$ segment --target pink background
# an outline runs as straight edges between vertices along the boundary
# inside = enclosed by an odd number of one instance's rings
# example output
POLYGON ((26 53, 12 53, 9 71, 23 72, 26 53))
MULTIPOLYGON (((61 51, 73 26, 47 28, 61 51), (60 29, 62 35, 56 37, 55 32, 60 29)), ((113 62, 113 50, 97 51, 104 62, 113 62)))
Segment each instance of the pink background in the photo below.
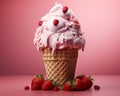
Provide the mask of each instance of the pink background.
POLYGON ((37 24, 41 17, 47 13, 49 9, 53 6, 55 1, 59 1, 58 2, 68 6, 75 12, 79 19, 81 26, 83 32, 85 32, 84 36, 85 36, 87 42, 86 44, 85 51, 83 52, 79 51, 79 55, 77 64, 76 73, 77 74, 97 74, 120 75, 120 5, 120 0, 0 0, 0 75, 34 75, 39 73, 44 74, 45 74, 45 70, 43 65, 41 52, 38 52, 33 44, 33 40, 35 31, 37 27, 37 24))

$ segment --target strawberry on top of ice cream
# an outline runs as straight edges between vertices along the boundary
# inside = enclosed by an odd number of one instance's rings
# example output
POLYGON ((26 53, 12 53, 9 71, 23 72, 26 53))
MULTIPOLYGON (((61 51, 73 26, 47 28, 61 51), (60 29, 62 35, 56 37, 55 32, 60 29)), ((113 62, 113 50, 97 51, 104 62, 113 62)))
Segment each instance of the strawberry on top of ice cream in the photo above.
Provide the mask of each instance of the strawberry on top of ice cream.
POLYGON ((51 9, 46 15, 42 17, 38 24, 39 25, 36 31, 34 39, 34 43, 39 51, 40 49, 45 48, 51 48, 52 50, 52 52, 54 52, 56 48, 57 49, 72 48, 80 49, 84 50, 85 42, 85 40, 83 36, 81 35, 83 35, 80 28, 80 25, 77 18, 70 8, 66 6, 62 6, 61 4, 55 4, 55 6, 51 8, 51 9))

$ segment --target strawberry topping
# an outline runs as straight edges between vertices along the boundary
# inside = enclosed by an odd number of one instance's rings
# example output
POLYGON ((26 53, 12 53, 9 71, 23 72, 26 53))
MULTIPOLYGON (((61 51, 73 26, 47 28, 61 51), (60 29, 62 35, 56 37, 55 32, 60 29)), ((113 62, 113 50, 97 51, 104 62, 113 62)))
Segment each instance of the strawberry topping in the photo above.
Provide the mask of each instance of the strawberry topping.
POLYGON ((54 19, 53 23, 56 27, 58 25, 59 21, 58 19, 54 19))
POLYGON ((68 7, 66 6, 65 5, 62 9, 62 12, 65 13, 68 11, 68 7))
POLYGON ((42 26, 43 22, 44 21, 39 21, 38 24, 40 26, 42 26))

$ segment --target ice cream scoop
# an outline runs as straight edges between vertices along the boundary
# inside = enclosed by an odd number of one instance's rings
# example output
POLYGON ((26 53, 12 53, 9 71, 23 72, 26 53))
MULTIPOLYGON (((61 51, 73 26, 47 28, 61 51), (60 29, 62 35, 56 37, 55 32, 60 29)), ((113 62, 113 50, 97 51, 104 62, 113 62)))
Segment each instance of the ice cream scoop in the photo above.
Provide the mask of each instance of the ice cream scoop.
POLYGON ((56 49, 63 49, 67 48, 72 49, 72 48, 76 49, 80 49, 84 50, 85 42, 85 40, 81 31, 80 25, 76 16, 70 8, 61 4, 55 4, 47 14, 41 18, 38 25, 39 25, 37 29, 36 30, 34 39, 34 43, 36 46, 38 50, 46 48, 51 48, 53 54, 56 49))

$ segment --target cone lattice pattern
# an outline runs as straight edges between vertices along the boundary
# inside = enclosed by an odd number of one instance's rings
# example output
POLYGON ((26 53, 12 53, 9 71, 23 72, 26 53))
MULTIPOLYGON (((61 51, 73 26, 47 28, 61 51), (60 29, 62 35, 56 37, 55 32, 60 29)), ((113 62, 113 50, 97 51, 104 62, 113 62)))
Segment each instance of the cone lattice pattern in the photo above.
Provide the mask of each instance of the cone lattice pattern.
POLYGON ((61 85, 63 85, 65 82, 66 81, 70 79, 73 79, 74 77, 76 65, 77 58, 78 54, 78 50, 76 49, 64 49, 56 50, 53 55, 50 49, 44 49, 43 52, 43 59, 46 71, 47 77, 49 79, 59 83, 61 85))

